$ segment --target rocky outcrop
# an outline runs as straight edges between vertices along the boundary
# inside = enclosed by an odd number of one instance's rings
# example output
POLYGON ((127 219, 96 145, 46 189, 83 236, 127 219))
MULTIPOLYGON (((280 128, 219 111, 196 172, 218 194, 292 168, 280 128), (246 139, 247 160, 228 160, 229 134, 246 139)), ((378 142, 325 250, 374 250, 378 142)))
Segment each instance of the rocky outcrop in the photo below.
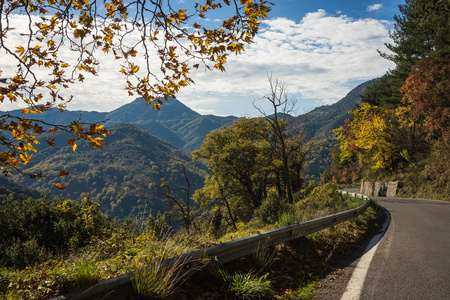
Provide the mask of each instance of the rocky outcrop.
POLYGON ((397 193, 399 184, 398 181, 382 182, 375 182, 363 181, 361 184, 360 193, 367 196, 386 197, 395 197, 397 193))

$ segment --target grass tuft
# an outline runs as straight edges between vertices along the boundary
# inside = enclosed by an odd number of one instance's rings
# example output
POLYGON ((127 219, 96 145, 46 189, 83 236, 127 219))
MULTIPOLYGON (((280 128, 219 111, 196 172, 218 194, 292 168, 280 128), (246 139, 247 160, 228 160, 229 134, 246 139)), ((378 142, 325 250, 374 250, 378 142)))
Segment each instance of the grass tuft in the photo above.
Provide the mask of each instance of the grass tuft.
POLYGON ((176 244, 174 240, 168 239, 161 250, 155 253, 157 256, 156 262, 144 267, 141 266, 135 273, 132 279, 133 292, 136 299, 163 299, 174 293, 181 284, 185 282, 194 271, 201 269, 204 265, 205 261, 201 259, 195 259, 187 255, 178 255, 169 260, 165 260, 173 255, 171 255, 176 247, 178 252, 187 253, 192 251, 191 246, 176 244), (182 249, 179 247, 185 247, 182 249))
POLYGON ((96 264, 94 260, 90 258, 83 258, 74 263, 72 273, 72 278, 76 285, 80 288, 98 283, 100 281, 101 277, 100 271, 96 264))
POLYGON ((228 291, 230 292, 240 299, 244 300, 265 299, 273 299, 273 292, 271 288, 271 282, 267 278, 269 274, 268 273, 262 276, 255 275, 251 272, 245 274, 241 274, 235 273, 234 275, 230 275, 225 271, 219 270, 220 275, 227 286, 228 291))
POLYGON ((252 262, 259 274, 266 273, 271 267, 276 259, 277 253, 276 249, 270 251, 267 247, 263 247, 260 243, 252 255, 252 262))

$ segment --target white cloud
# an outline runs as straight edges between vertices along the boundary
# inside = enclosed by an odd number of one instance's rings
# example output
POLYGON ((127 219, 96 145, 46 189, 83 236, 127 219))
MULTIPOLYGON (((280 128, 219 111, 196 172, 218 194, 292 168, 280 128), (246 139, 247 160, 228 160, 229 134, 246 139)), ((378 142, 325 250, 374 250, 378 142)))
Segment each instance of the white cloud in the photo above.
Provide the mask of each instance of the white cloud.
POLYGON ((382 4, 372 4, 374 5, 369 5, 367 8, 367 10, 368 12, 380 10, 383 6, 382 4))
MULTIPOLYGON (((218 112, 228 111, 237 114, 241 113, 256 114, 252 106, 252 101, 267 92, 267 72, 270 72, 288 85, 290 93, 302 99, 301 104, 307 109, 320 105, 333 103, 340 99, 358 83, 384 74, 393 65, 379 56, 376 49, 384 49, 384 43, 389 41, 389 30, 391 26, 389 22, 372 19, 353 19, 346 16, 330 16, 323 10, 308 14, 299 22, 283 18, 267 20, 254 42, 242 55, 230 57, 226 73, 212 73, 196 74, 194 78, 197 84, 188 88, 180 97, 190 106, 190 100, 209 92, 216 97, 224 94, 222 102, 230 104, 216 105, 218 112)), ((193 108, 205 108, 201 105, 192 105, 193 108)))
MULTIPOLYGON (((271 19, 265 21, 254 41, 240 56, 230 55, 226 67, 227 72, 212 72, 199 70, 193 73, 193 78, 196 83, 181 90, 178 98, 187 105, 198 112, 222 115, 255 115, 259 113, 252 107, 252 102, 268 92, 267 73, 271 71, 272 75, 287 84, 290 94, 300 99, 300 113, 319 105, 330 104, 340 99, 359 83, 384 74, 393 64, 379 56, 376 49, 385 49, 384 43, 389 42, 389 30, 393 25, 386 21, 371 19, 353 19, 344 15, 334 16, 330 15, 323 9, 308 14, 299 22, 283 18, 271 19)), ((121 67, 110 57, 99 53, 100 67, 99 76, 87 78, 83 84, 75 84, 69 92, 76 97, 69 105, 69 109, 109 111, 135 99, 127 95, 124 78, 118 71, 121 67)), ((0 60, 0 70, 8 69, 13 70, 14 64, 8 65, 4 60, 0 60)), ((0 110, 9 109, 13 107, 2 103, 0 110)), ((70 52, 60 53, 69 56, 70 52)), ((9 35, 9 40, 15 39, 9 35)))

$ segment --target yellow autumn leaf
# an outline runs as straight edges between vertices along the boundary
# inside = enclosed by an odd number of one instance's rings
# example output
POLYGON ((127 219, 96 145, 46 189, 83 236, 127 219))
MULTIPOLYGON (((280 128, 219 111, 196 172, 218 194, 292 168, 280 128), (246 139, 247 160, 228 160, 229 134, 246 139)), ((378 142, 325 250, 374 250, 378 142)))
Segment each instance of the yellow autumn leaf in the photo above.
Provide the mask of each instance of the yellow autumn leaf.
POLYGON ((21 57, 25 51, 25 48, 21 46, 17 47, 16 46, 16 50, 15 52, 19 54, 21 57))

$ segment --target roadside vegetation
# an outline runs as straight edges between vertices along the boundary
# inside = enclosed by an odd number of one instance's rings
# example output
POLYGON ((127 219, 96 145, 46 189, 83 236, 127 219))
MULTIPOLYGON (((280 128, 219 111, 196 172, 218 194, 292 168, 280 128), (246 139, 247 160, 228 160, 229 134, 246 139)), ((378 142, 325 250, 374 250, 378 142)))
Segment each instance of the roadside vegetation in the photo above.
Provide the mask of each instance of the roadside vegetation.
MULTIPOLYGON (((47 299, 133 271, 137 271, 132 279, 136 299, 159 299, 177 297, 188 290, 196 275, 190 281, 181 270, 192 261, 181 259, 169 267, 162 261, 196 250, 264 231, 321 217, 354 208, 362 204, 362 200, 338 194, 338 185, 331 183, 321 185, 313 181, 306 182, 302 176, 306 157, 312 145, 304 140, 303 126, 290 121, 287 112, 293 105, 285 93, 285 86, 269 77, 272 92, 265 98, 274 110, 271 114, 263 112, 264 118, 243 118, 234 122, 232 126, 211 132, 206 138, 199 150, 193 152, 193 162, 177 165, 179 171, 168 178, 163 178, 160 185, 153 184, 148 187, 162 199, 168 209, 155 215, 137 214, 134 219, 112 220, 100 210, 100 204, 87 196, 77 200, 68 200, 46 196, 37 199, 17 197, 13 194, 1 197, 0 214, 0 284, 0 295, 7 299, 47 299), (210 174, 202 188, 196 190, 193 180, 195 172, 202 165, 209 166, 210 174)), ((334 254, 361 239, 377 215, 370 208, 366 214, 358 219, 302 239, 299 251, 295 242, 273 249, 272 254, 258 253, 249 261, 247 270, 237 266, 215 266, 214 262, 202 261, 194 266, 208 265, 200 274, 216 280, 216 289, 237 299, 267 299, 288 292, 293 295, 309 293, 313 289, 315 280, 329 265, 334 254), (314 261, 309 270, 299 275, 296 270, 289 270, 295 265, 283 251, 294 252, 306 261, 314 261), (279 263, 275 269, 272 261, 281 256, 279 263)), ((205 290, 196 287, 197 292, 205 290)))
MULTIPOLYGON (((310 183, 314 187, 293 205, 285 205, 283 211, 275 211, 266 203, 248 223, 238 222, 236 231, 223 220, 221 234, 217 234, 217 224, 208 223, 208 214, 202 216, 203 222, 188 234, 184 229, 174 233, 161 215, 156 219, 151 216, 145 220, 129 220, 120 224, 107 219, 98 209, 98 204, 87 198, 77 201, 44 198, 21 200, 9 198, 2 200, 0 219, 1 248, 0 297, 7 299, 46 299, 78 289, 134 270, 138 271, 133 279, 137 299, 158 299, 188 293, 200 276, 211 277, 217 289, 222 290, 228 295, 234 295, 239 299, 264 299, 263 295, 290 293, 317 278, 319 270, 325 271, 322 266, 318 269, 314 266, 309 270, 313 276, 283 280, 280 287, 277 276, 281 278, 292 262, 284 262, 292 247, 301 247, 297 254, 315 264, 329 263, 332 256, 353 244, 367 233, 370 224, 377 222, 374 208, 369 208, 367 212, 355 220, 322 232, 273 249, 259 251, 250 258, 245 258, 243 263, 216 266, 212 263, 205 267, 203 271, 186 281, 179 270, 189 261, 181 260, 170 269, 160 263, 164 260, 191 251, 259 232, 352 208, 361 204, 360 200, 344 197, 335 191, 337 187, 331 184, 320 186, 310 183), (324 262, 316 262, 318 254, 323 255, 324 262), (153 264, 154 268, 143 268, 153 264), (241 269, 238 265, 249 267, 241 269)), ((207 289, 197 287, 197 292, 208 293, 207 289)), ((296 263, 301 270, 305 265, 296 263)))

